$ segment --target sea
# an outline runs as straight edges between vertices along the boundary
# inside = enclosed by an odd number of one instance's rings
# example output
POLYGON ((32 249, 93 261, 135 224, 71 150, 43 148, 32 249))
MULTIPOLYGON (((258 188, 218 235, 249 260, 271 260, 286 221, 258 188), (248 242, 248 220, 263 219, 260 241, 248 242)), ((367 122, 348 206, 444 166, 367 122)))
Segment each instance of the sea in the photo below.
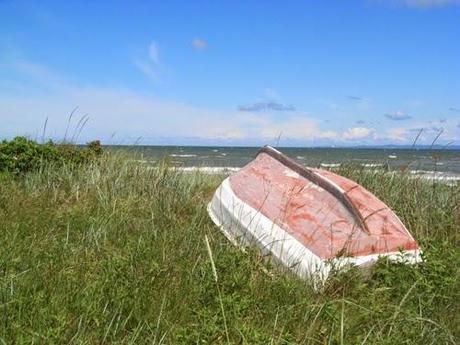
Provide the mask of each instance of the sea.
MULTIPOLYGON (((277 147, 277 149, 304 166, 313 167, 334 168, 346 163, 361 166, 366 169, 386 169, 394 171, 402 170, 428 178, 454 180, 460 180, 460 149, 401 148, 344 148, 320 147, 314 148, 302 147, 277 147)), ((235 170, 249 163, 256 155, 259 149, 258 147, 225 147, 171 146, 122 146, 112 147, 112 149, 137 152, 140 162, 146 164, 154 164, 166 159, 171 165, 184 168, 198 168, 211 171, 230 170, 235 170)))

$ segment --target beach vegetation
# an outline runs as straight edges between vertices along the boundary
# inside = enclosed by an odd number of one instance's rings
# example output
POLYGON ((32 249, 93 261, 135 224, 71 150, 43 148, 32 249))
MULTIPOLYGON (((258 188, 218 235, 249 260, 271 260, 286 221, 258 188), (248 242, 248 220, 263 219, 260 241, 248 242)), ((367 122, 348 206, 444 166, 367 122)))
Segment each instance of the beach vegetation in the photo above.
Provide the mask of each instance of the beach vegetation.
POLYGON ((357 181, 387 203, 401 218, 423 249, 424 262, 414 266, 379 260, 366 277, 357 268, 331 275, 323 289, 315 290, 311 283, 272 263, 257 250, 249 248, 244 251, 230 244, 209 218, 205 207, 225 175, 181 171, 161 162, 154 166, 136 163, 137 156, 119 151, 99 151, 97 160, 68 159, 62 146, 47 143, 40 147, 17 138, 13 143, 1 143, 2 169, 21 173, 17 175, 2 174, 0 183, 0 343, 87 344, 101 343, 142 344, 459 344, 460 335, 460 184, 452 185, 415 179, 408 174, 343 167, 338 172, 357 181), (13 150, 21 164, 10 161, 13 150), (66 164, 56 164, 55 154, 66 164))
POLYGON ((89 142, 87 145, 82 147, 69 142, 55 143, 51 140, 41 144, 25 137, 16 137, 11 140, 4 140, 0 142, 0 172, 7 172, 15 174, 25 173, 31 171, 38 170, 42 167, 51 163, 58 164, 79 164, 87 162, 101 155, 102 149, 100 142, 97 140, 89 142))

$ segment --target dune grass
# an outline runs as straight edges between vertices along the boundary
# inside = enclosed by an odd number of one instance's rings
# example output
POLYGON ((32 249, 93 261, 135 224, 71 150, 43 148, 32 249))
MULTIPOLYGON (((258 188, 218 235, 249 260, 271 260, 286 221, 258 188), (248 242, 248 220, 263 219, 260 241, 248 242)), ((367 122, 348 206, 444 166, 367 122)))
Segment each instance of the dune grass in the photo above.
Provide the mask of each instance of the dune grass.
POLYGON ((379 261, 366 281, 356 268, 331 277, 322 291, 314 291, 310 284, 267 262, 256 250, 243 252, 229 244, 210 220, 205 207, 223 177, 198 173, 182 173, 163 166, 153 169, 135 162, 131 155, 104 153, 99 161, 84 165, 70 164, 46 167, 20 176, 0 175, 0 343, 83 344, 107 343, 144 344, 457 344, 460 337, 460 187, 429 183, 403 176, 346 168, 339 172, 362 184, 390 205, 403 220, 424 250, 425 262, 415 267, 379 261))

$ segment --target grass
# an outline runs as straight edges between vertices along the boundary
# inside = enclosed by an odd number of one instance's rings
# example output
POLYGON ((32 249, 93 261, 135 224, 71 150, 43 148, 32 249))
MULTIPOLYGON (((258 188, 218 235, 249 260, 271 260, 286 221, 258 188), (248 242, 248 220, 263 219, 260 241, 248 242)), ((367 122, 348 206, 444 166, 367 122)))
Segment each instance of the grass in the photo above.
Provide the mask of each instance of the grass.
POLYGON ((223 177, 174 171, 164 166, 153 169, 132 162, 134 157, 106 152, 99 161, 84 165, 69 164, 48 167, 19 176, 0 174, 0 343, 77 344, 113 343, 130 344, 458 344, 460 337, 460 186, 428 183, 399 174, 393 175, 344 167, 340 172, 362 184, 386 202, 403 220, 424 250, 425 262, 415 267, 379 261, 366 281, 356 268, 331 277, 322 291, 315 291, 308 282, 301 280, 279 267, 274 267, 255 250, 243 252, 229 244, 210 220, 205 207, 223 177))

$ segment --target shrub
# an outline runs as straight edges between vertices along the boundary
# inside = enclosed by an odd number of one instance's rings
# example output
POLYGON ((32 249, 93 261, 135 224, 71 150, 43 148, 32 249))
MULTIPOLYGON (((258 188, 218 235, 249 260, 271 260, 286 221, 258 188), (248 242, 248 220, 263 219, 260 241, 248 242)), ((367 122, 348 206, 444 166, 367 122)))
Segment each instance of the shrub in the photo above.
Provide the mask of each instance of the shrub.
POLYGON ((102 154, 102 148, 99 140, 88 143, 85 147, 78 147, 77 145, 66 143, 56 144, 51 140, 45 143, 40 144, 35 141, 22 137, 17 137, 12 140, 3 140, 0 144, 0 172, 9 172, 15 174, 19 174, 24 173, 38 169, 45 164, 53 163, 58 164, 63 164, 67 163, 80 164, 87 162, 94 159, 102 154))

